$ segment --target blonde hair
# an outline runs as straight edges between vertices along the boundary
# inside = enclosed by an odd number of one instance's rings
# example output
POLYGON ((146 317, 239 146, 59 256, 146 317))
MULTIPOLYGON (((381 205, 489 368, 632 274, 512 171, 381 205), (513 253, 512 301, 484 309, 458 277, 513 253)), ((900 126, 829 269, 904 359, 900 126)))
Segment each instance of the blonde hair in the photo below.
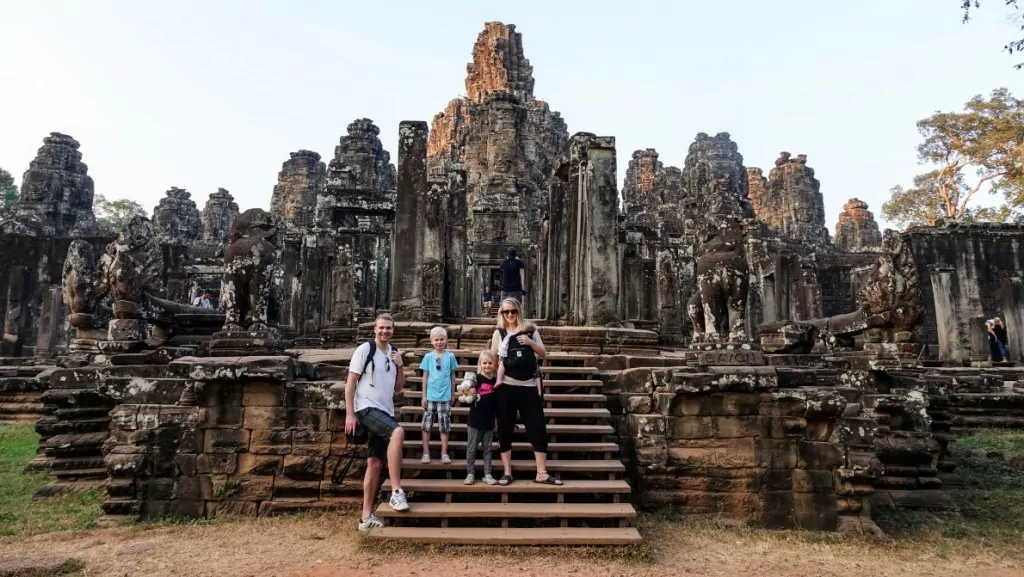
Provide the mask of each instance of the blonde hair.
POLYGON ((498 327, 504 330, 508 331, 508 323, 504 315, 501 311, 505 308, 506 304, 511 305, 517 312, 517 325, 521 326, 525 322, 522 316, 522 309, 519 300, 514 298, 509 297, 502 300, 499 306, 498 317, 498 327))
POLYGON ((437 337, 444 337, 446 340, 448 336, 445 328, 440 326, 436 326, 431 329, 429 333, 430 338, 433 339, 437 337))
POLYGON ((378 321, 383 320, 389 322, 394 329, 395 322, 393 318, 390 314, 386 313, 382 313, 377 316, 374 322, 375 326, 378 321))
POLYGON ((498 361, 497 360, 497 355, 493 352, 489 350, 483 350, 479 355, 478 359, 477 372, 482 374, 483 370, 482 365, 483 361, 488 359, 492 361, 496 366, 498 361))

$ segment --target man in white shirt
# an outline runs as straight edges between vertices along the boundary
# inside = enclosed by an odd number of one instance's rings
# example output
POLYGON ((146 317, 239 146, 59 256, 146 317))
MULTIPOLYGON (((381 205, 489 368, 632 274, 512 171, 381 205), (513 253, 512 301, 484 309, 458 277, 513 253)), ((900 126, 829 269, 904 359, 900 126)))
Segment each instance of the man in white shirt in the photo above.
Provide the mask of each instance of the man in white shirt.
POLYGON ((192 304, 195 306, 206 309, 213 309, 213 306, 211 300, 212 295, 211 291, 208 289, 203 291, 202 295, 195 298, 192 304))
POLYGON ((389 344, 394 330, 394 321, 390 315, 382 314, 375 321, 374 356, 369 364, 370 342, 363 343, 355 350, 351 358, 345 392, 346 419, 345 435, 355 434, 357 425, 362 425, 369 434, 370 453, 365 473, 362 517, 358 527, 361 533, 383 525, 382 521, 374 515, 372 509, 384 459, 387 459, 392 492, 389 504, 395 511, 409 511, 409 506, 400 479, 404 432, 395 419, 394 397, 400 395, 405 382, 401 355, 389 344))

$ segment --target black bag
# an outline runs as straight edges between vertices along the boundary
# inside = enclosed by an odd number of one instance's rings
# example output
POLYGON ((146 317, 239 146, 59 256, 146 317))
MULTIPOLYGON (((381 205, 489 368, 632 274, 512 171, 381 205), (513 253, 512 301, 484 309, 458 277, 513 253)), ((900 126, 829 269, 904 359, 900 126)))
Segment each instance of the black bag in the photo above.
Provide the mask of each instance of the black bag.
MULTIPOLYGON (((361 374, 366 374, 368 368, 372 368, 375 355, 377 349, 375 340, 371 339, 367 341, 369 348, 368 355, 361 374)), ((394 352, 399 352, 399 349, 392 344, 390 349, 394 352)), ((372 372, 370 378, 370 385, 374 386, 372 379, 372 372)))
MULTIPOLYGON (((532 336, 532 331, 524 331, 515 334, 508 338, 507 355, 503 360, 506 375, 517 380, 528 380, 536 377, 539 370, 538 358, 531 347, 519 344, 517 338, 520 335, 532 336)), ((500 336, 504 339, 507 333, 504 329, 498 329, 500 336)))

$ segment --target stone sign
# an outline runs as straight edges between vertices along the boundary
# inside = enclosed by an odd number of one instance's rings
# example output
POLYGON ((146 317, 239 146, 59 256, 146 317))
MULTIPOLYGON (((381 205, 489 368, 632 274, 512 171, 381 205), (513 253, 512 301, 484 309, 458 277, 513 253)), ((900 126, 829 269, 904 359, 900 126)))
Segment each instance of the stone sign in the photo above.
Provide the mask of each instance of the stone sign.
POLYGON ((764 364, 763 356, 761 351, 739 349, 737 350, 719 350, 701 351, 697 353, 698 366, 704 366, 738 365, 747 366, 764 364))

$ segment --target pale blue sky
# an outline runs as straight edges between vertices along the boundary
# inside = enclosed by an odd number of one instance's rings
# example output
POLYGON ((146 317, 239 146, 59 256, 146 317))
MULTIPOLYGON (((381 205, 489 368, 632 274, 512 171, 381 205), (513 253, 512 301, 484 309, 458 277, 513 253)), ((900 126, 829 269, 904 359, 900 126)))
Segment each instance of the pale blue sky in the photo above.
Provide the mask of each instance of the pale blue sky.
POLYGON ((110 198, 134 198, 150 211, 171 185, 189 189, 200 207, 217 187, 229 188, 242 208, 267 207, 279 169, 291 150, 316 149, 327 161, 350 120, 368 116, 381 127, 383 142, 394 158, 400 120, 428 120, 464 91, 465 68, 484 21, 515 23, 534 69, 536 95, 561 112, 570 130, 617 137, 619 183, 634 149, 656 147, 664 164, 681 166, 696 132, 730 132, 748 165, 769 169, 780 150, 806 154, 821 183, 830 231, 848 197, 865 199, 877 217, 891 185, 908 184, 917 171, 915 122, 936 110, 959 109, 971 96, 1006 85, 1020 97, 1024 91, 1024 71, 1013 71, 1015 60, 1000 49, 1015 32, 1002 1, 986 0, 970 24, 960 24, 959 0, 674 1, 356 2, 181 0, 162 2, 134 0, 0 0, 0 164, 19 179, 47 133, 60 130, 77 138, 98 192, 110 198))

